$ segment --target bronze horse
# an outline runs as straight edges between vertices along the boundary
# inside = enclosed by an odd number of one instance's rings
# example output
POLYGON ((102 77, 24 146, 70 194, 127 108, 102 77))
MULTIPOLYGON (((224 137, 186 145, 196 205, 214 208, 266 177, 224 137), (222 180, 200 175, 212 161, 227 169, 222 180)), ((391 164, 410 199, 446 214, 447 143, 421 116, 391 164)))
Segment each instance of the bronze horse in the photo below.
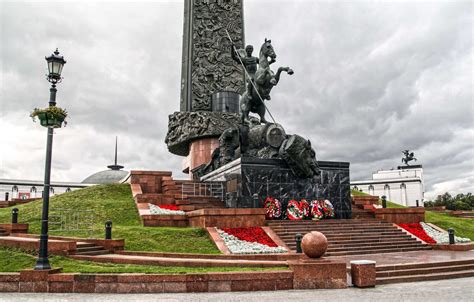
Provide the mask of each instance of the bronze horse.
POLYGON ((401 152, 406 156, 403 158, 402 159, 402 163, 404 163, 408 166, 409 164, 407 163, 413 160, 417 161, 417 160, 414 156, 414 152, 411 152, 410 154, 409 150, 405 150, 401 152))
POLYGON ((251 90, 251 97, 248 96, 248 92, 245 92, 242 96, 240 100, 241 121, 244 125, 249 123, 249 112, 257 113, 260 117, 260 123, 266 123, 265 114, 266 109, 263 100, 270 100, 270 92, 273 87, 277 85, 280 79, 280 74, 284 71, 291 75, 294 73, 292 69, 288 67, 279 67, 275 75, 270 68, 270 64, 274 62, 277 57, 273 48, 270 40, 265 39, 265 41, 260 48, 259 59, 259 66, 255 74, 254 82, 255 88, 251 90))

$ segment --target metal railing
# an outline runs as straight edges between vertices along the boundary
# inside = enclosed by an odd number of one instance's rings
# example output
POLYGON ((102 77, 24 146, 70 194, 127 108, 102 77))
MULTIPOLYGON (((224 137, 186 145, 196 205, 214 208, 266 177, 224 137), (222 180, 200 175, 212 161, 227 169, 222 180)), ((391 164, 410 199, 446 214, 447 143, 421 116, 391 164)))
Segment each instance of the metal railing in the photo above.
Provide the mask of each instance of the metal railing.
POLYGON ((78 231, 87 233, 90 238, 94 230, 94 226, 95 216, 93 210, 60 209, 51 209, 49 217, 49 231, 52 232, 78 232, 78 231))
POLYGON ((197 182, 195 183, 191 182, 187 182, 182 184, 181 188, 181 192, 183 196, 209 197, 213 197, 218 198, 222 201, 224 200, 224 186, 222 182, 197 182))

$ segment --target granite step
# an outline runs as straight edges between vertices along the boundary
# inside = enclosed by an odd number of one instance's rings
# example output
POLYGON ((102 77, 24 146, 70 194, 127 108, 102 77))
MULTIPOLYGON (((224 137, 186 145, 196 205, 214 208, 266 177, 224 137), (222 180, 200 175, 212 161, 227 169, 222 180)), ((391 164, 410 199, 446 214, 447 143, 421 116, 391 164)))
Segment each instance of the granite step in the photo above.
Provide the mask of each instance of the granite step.
POLYGON ((326 256, 340 256, 359 255, 369 254, 388 253, 401 252, 418 251, 425 250, 429 250, 433 249, 429 246, 423 246, 419 247, 398 248, 376 249, 369 249, 351 250, 336 252, 327 253, 326 256))
POLYGON ((76 255, 81 256, 92 256, 101 255, 110 254, 110 251, 103 249, 105 250, 90 251, 80 252, 76 252, 75 256, 76 255))
MULTIPOLYGON (((398 242, 394 243, 390 242, 376 243, 374 244, 369 242, 365 244, 351 245, 346 245, 328 244, 328 250, 335 251, 349 250, 366 249, 394 248, 403 247, 418 247, 427 246, 422 243, 417 241, 407 241, 405 242, 398 242)), ((296 247, 296 242, 289 243, 286 245, 290 248, 296 247)))
POLYGON ((463 260, 452 260, 433 262, 414 263, 402 264, 397 264, 379 265, 375 268, 377 272, 389 271, 400 270, 406 270, 420 268, 432 268, 437 267, 450 266, 467 265, 474 264, 474 259, 465 259, 463 260))
POLYGON ((363 246, 348 246, 343 247, 333 246, 329 246, 327 251, 328 253, 335 252, 351 250, 351 251, 358 250, 364 250, 369 249, 374 250, 392 248, 390 249, 403 248, 412 248, 422 247, 423 245, 417 242, 411 242, 407 243, 390 244, 376 245, 368 245, 370 244, 363 246))
POLYGON ((100 255, 109 254, 110 252, 103 247, 92 243, 84 242, 77 242, 77 248, 75 254, 76 255, 87 255, 91 256, 96 255, 100 255))
POLYGON ((451 272, 469 270, 474 270, 474 263, 469 264, 453 265, 445 265, 433 267, 426 267, 407 269, 400 270, 380 271, 376 271, 376 278, 401 276, 412 275, 429 274, 436 273, 451 272))
POLYGON ((425 274, 409 275, 389 277, 384 277, 376 278, 376 284, 379 285, 394 283, 405 283, 410 282, 429 281, 438 280, 459 278, 474 277, 474 270, 472 269, 470 270, 466 270, 450 272, 444 272, 425 274))
MULTIPOLYGON (((350 239, 361 238, 372 238, 375 236, 379 237, 382 236, 391 236, 398 237, 396 236, 407 237, 411 237, 411 236, 401 231, 395 231, 387 231, 383 232, 379 231, 375 232, 371 232, 361 233, 363 232, 332 233, 320 232, 325 235, 327 239, 334 239, 338 238, 339 239, 346 238, 350 239)), ((301 232, 275 232, 282 238, 293 238, 298 233, 304 235, 310 232, 301 232)))
POLYGON ((394 229, 392 225, 383 225, 361 226, 340 226, 336 227, 326 226, 315 226, 309 225, 305 226, 305 225, 301 226, 293 225, 291 226, 276 226, 278 227, 271 226, 274 230, 278 231, 278 230, 282 231, 303 230, 307 230, 311 231, 315 230, 328 231, 348 231, 353 230, 362 231, 366 230, 369 231, 375 229, 394 229))
POLYGON ((294 226, 283 228, 285 227, 273 227, 271 228, 275 231, 307 231, 334 232, 357 231, 363 232, 365 231, 378 230, 376 231, 383 230, 393 230, 393 226, 384 225, 384 226, 362 227, 363 226, 357 227, 341 227, 333 228, 329 227, 301 226, 294 226))
POLYGON ((412 239, 408 238, 407 239, 395 240, 391 239, 387 239, 380 241, 359 241, 361 242, 348 241, 340 243, 338 242, 331 242, 331 244, 329 244, 329 247, 334 246, 349 248, 351 247, 368 246, 393 246, 401 244, 414 243, 420 243, 420 242, 413 238, 412 239))
MULTIPOLYGON (((408 239, 404 240, 391 240, 388 238, 386 238, 382 241, 373 241, 367 240, 364 242, 359 241, 355 243, 349 240, 342 243, 335 243, 331 241, 328 242, 328 247, 332 248, 336 247, 350 249, 354 248, 367 247, 387 247, 400 245, 409 244, 423 245, 424 243, 420 242, 420 241, 408 239)), ((285 242, 289 246, 296 246, 296 240, 285 242)))
POLYGON ((88 247, 78 247, 76 251, 76 255, 78 252, 79 254, 85 252, 96 251, 100 251, 104 250, 104 248, 100 246, 92 246, 88 247))
POLYGON ((408 235, 402 231, 390 230, 382 230, 370 232, 366 231, 356 232, 330 232, 315 230, 302 230, 300 231, 294 231, 290 232, 280 231, 275 231, 279 236, 288 237, 293 237, 297 234, 301 234, 304 235, 309 233, 312 231, 316 231, 320 232, 326 236, 327 238, 332 237, 369 237, 377 235, 378 236, 402 235, 408 235))
POLYGON ((94 244, 95 243, 81 242, 77 242, 76 245, 77 243, 77 248, 87 247, 98 246, 94 244))
POLYGON ((296 224, 316 224, 320 225, 329 224, 335 224, 339 225, 350 224, 361 224, 365 223, 380 224, 391 224, 388 222, 374 219, 370 219, 354 221, 353 219, 325 219, 321 220, 268 220, 266 221, 268 225, 281 224, 281 225, 296 224))

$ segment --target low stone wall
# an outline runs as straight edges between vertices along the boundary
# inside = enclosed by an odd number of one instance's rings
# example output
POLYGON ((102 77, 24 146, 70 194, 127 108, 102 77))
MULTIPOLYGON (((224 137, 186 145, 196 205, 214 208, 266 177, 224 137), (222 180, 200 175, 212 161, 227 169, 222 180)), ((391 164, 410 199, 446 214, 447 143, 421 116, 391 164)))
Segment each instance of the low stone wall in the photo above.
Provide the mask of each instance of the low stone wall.
MULTIPOLYGON (((83 238, 58 236, 49 236, 48 245, 48 250, 54 254, 68 255, 76 253, 77 246, 77 242, 83 242, 92 243, 103 247, 113 253, 124 249, 125 241, 124 239, 115 239, 107 240, 103 239, 83 238)), ((0 239, 5 239, 4 241, 12 241, 9 246, 18 248, 24 250, 38 250, 39 242, 39 235, 20 233, 15 235, 15 237, 0 237, 0 239)), ((0 246, 2 245, 7 246, 8 242, 4 245, 3 241, 0 241, 0 246)))
POLYGON ((197 274, 166 275, 154 274, 91 274, 61 273, 46 271, 25 270, 19 273, 0 273, 0 292, 40 292, 63 293, 162 293, 195 292, 219 292, 242 291, 262 291, 287 290, 293 288, 293 272, 289 271, 249 272, 232 272, 197 274))
POLYGON ((25 224, 17 223, 15 224, 10 223, 6 224, 0 224, 0 228, 2 228, 9 234, 23 233, 27 233, 28 232, 29 224, 25 224))
MULTIPOLYGON (((24 250, 29 251, 35 251, 39 250, 39 238, 35 238, 5 237, 0 237, 0 246, 24 250)), ((75 253, 76 249, 76 242, 70 241, 58 240, 48 239, 48 252, 51 254, 62 255, 66 255, 70 254, 75 253)))
POLYGON ((383 208, 374 210, 375 218, 381 220, 389 222, 398 224, 403 223, 417 223, 425 221, 425 209, 423 208, 383 208))
POLYGON ((188 220, 187 216, 183 215, 155 215, 149 214, 151 215, 141 215, 140 218, 144 226, 177 227, 187 227, 188 225, 188 220))
POLYGON ((233 228, 242 227, 265 226, 265 209, 261 208, 236 208, 230 209, 204 209, 188 212, 187 215, 189 222, 189 226, 194 227, 206 228, 207 227, 216 227, 220 228, 224 227, 233 228))
POLYGON ((474 243, 472 242, 468 242, 470 243, 466 243, 446 244, 437 244, 433 245, 433 249, 438 250, 460 251, 465 251, 474 250, 474 243))

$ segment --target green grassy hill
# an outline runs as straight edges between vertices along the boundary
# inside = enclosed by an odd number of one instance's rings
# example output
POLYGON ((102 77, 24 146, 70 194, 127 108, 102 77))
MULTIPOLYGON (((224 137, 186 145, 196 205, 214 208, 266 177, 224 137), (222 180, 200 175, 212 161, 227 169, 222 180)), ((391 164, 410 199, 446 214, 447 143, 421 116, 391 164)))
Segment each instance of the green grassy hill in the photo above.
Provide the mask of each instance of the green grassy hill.
MULTIPOLYGON (((55 196, 50 199, 50 212, 52 216, 57 209, 70 209, 75 211, 84 210, 92 210, 93 220, 93 231, 91 235, 86 231, 55 231, 53 226, 50 231, 50 235, 58 235, 82 237, 104 238, 104 222, 111 219, 113 223, 113 238, 124 238, 126 243, 125 249, 129 250, 196 253, 220 253, 214 244, 209 238, 206 231, 198 228, 142 227, 137 210, 128 184, 110 184, 90 187, 55 196)), ((26 223, 30 225, 29 233, 40 234, 40 222, 42 201, 38 200, 27 204, 16 206, 19 210, 19 223, 26 223)), ((0 223, 7 223, 11 221, 11 207, 0 209, 0 223)), ((82 213, 78 215, 90 215, 90 213, 82 213)))

